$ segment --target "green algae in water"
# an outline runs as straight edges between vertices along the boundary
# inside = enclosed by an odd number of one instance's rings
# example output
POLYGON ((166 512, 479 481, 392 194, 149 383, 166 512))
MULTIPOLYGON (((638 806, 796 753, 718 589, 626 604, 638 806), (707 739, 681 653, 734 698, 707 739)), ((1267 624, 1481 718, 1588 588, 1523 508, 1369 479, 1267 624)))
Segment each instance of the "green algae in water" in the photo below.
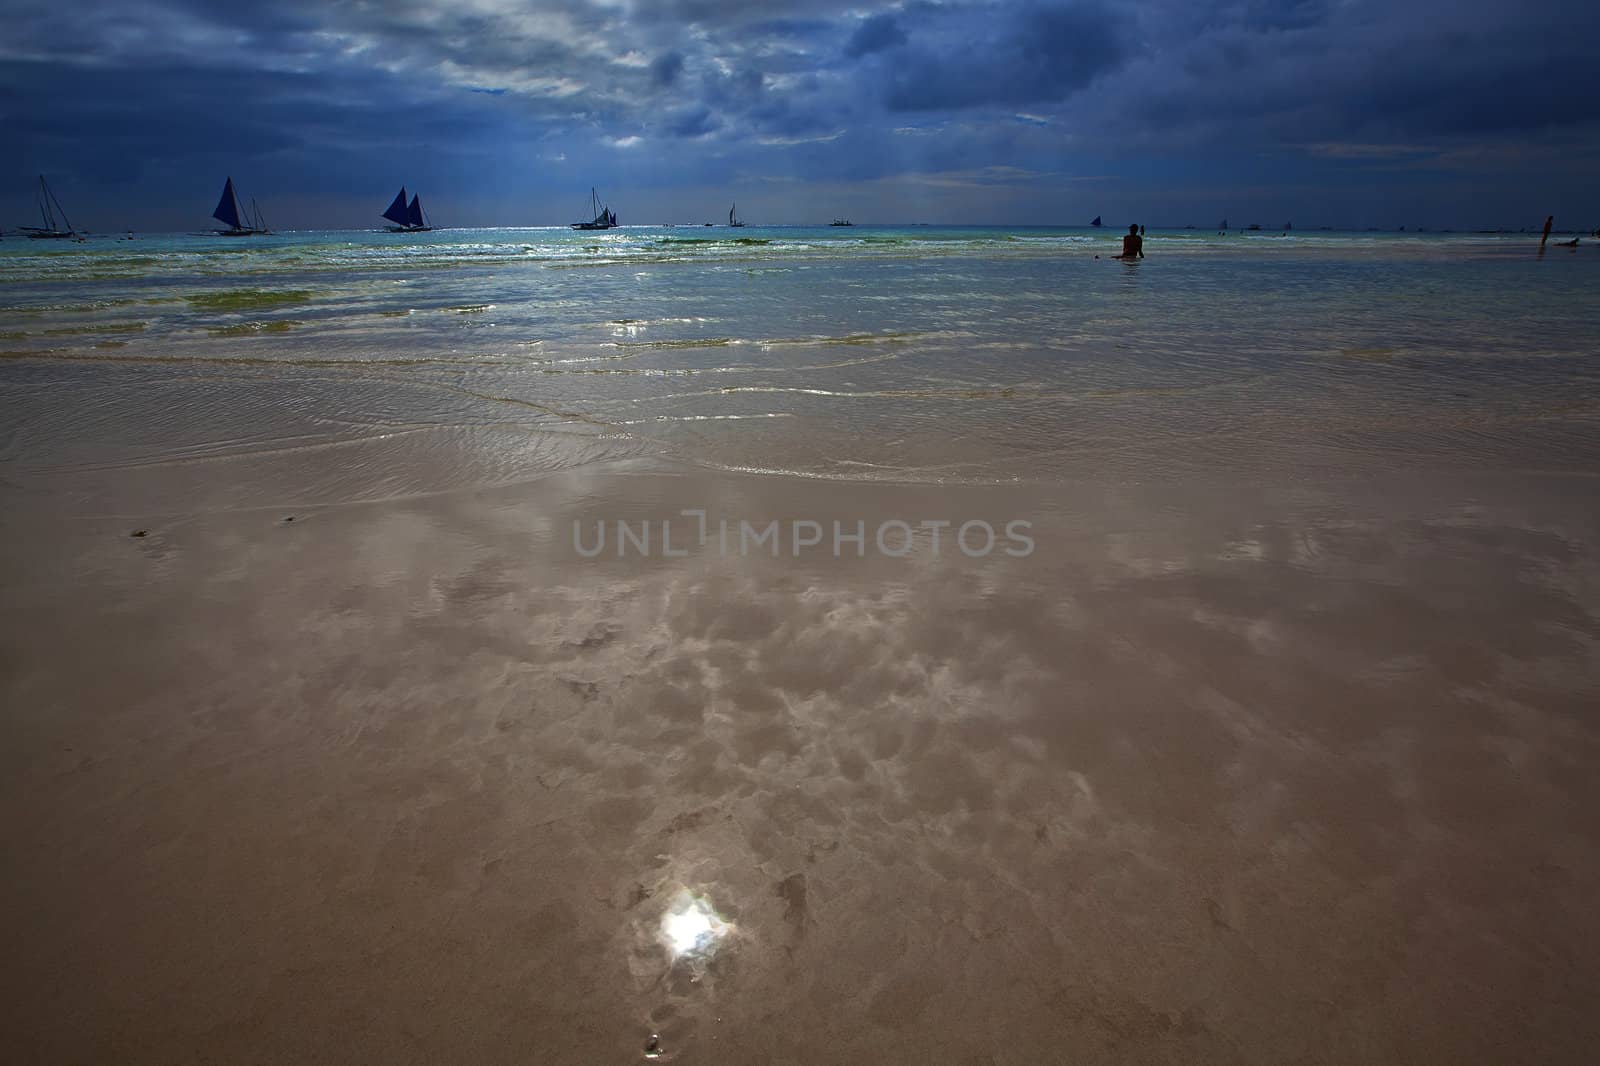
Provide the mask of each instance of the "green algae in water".
POLYGON ((85 335, 134 333, 143 331, 146 327, 146 322, 139 321, 49 328, 34 332, 15 330, 0 332, 0 340, 24 340, 31 336, 46 336, 53 337, 85 335))
POLYGON ((144 321, 135 321, 52 328, 39 331, 42 336, 68 336, 112 333, 113 334, 142 332, 147 327, 144 321))
POLYGON ((302 324, 299 320, 284 319, 269 321, 255 321, 222 327, 213 328, 207 331, 213 336, 229 337, 248 336, 272 333, 285 333, 302 324))
POLYGON ((283 290, 238 289, 232 290, 192 294, 184 297, 196 309, 223 312, 261 309, 307 303, 313 295, 307 290, 283 290))
POLYGON ((124 298, 79 303, 45 304, 26 306, 0 307, 0 313, 18 315, 63 314, 88 313, 112 307, 133 304, 136 300, 124 298))

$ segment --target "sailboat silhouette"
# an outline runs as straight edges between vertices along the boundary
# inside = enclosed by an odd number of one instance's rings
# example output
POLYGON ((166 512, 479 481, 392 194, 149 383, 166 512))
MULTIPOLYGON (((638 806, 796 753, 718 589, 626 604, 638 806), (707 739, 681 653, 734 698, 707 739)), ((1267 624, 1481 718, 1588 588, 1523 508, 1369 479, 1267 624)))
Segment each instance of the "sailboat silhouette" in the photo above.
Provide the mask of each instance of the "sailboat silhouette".
POLYGON ((422 209, 419 195, 413 195, 408 206, 406 189, 403 185, 399 192, 388 208, 382 213, 382 217, 396 224, 388 228, 390 232, 427 232, 433 229, 422 209))
POLYGON ((59 239, 76 237, 76 233, 59 202, 50 189, 44 177, 40 174, 38 202, 44 227, 20 227, 20 232, 33 239, 59 239))
POLYGON ((591 187, 591 208, 595 213, 592 219, 588 221, 572 223, 571 228, 579 230, 603 230, 612 228, 618 225, 616 214, 607 206, 601 205, 595 189, 591 187))
POLYGON ((220 236, 246 236, 265 235, 269 233, 259 208, 252 198, 250 211, 242 211, 231 177, 226 180, 221 196, 212 217, 223 223, 229 229, 216 231, 220 236))

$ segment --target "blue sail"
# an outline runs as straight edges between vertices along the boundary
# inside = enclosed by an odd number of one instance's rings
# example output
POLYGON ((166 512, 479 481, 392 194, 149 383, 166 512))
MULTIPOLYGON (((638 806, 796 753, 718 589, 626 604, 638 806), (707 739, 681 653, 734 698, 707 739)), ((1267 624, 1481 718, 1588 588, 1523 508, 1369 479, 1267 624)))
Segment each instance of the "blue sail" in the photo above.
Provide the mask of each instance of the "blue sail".
POLYGON ((414 195, 407 210, 405 224, 416 227, 421 227, 425 225, 421 208, 419 196, 414 195))
POLYGON ((230 176, 226 181, 220 200, 212 216, 232 229, 242 229, 239 207, 233 184, 230 176))
POLYGON ((396 197, 388 208, 382 213, 382 217, 398 225, 408 225, 408 219, 406 207, 407 197, 406 189, 403 185, 396 197))

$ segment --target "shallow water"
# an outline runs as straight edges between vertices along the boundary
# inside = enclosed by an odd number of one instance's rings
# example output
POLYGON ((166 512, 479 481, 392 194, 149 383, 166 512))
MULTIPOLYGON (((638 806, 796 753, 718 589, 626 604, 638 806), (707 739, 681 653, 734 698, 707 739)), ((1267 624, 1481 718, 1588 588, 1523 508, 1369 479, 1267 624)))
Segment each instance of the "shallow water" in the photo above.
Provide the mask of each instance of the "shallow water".
POLYGON ((1600 460, 1600 375, 1594 352, 1600 248, 1537 250, 1527 236, 1150 233, 1144 262, 1110 261, 1119 238, 1075 230, 680 227, 581 233, 558 229, 445 231, 404 237, 383 233, 293 233, 247 241, 180 235, 69 244, 0 243, 0 385, 9 395, 0 429, 0 458, 30 490, 75 501, 148 496, 139 473, 178 464, 226 464, 228 490, 194 503, 234 507, 251 499, 332 502, 500 482, 644 454, 715 468, 836 478, 942 483, 1193 477, 1216 471, 1337 474, 1402 465, 1588 471, 1600 460), (308 485, 299 461, 315 457, 320 474, 308 485))

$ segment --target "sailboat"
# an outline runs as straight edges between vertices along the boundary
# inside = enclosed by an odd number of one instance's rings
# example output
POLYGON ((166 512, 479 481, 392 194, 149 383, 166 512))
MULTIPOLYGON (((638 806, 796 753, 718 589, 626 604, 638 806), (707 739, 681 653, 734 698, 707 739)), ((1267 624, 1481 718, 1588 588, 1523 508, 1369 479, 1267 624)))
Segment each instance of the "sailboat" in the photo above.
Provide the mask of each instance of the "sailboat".
POLYGON ((388 227, 389 231, 403 233, 428 232, 433 229, 422 208, 419 195, 412 195, 408 206, 407 199, 407 191, 403 185, 394 200, 381 215, 396 225, 388 227))
POLYGON ((1090 222, 1091 227, 1102 227, 1102 221, 1101 216, 1097 216, 1090 222))
POLYGON ((417 193, 413 195, 407 210, 409 228, 411 232, 425 232, 433 229, 424 212, 420 203, 420 197, 417 193))
POLYGON ((20 227, 20 231, 28 237, 36 239, 62 239, 75 237, 76 233, 61 206, 41 174, 39 179, 40 187, 38 201, 44 227, 20 227))
POLYGON ((250 236, 270 234, 258 206, 252 198, 250 211, 242 210, 230 175, 226 182, 217 206, 212 217, 225 224, 229 229, 215 231, 219 236, 250 236))
POLYGON ((381 217, 395 224, 388 228, 392 231, 403 230, 407 225, 408 220, 407 209, 407 190, 403 185, 394 199, 386 210, 382 212, 381 217))
POLYGON ((828 225, 835 227, 853 226, 854 224, 850 220, 840 217, 842 218, 836 218, 828 225))
POLYGON ((591 188, 591 209, 595 212, 593 218, 589 221, 572 223, 571 228, 578 230, 604 230, 618 226, 617 215, 606 206, 600 204, 595 188, 591 188))
POLYGON ((736 203, 730 207, 728 226, 736 228, 745 227, 745 223, 736 216, 736 203))

